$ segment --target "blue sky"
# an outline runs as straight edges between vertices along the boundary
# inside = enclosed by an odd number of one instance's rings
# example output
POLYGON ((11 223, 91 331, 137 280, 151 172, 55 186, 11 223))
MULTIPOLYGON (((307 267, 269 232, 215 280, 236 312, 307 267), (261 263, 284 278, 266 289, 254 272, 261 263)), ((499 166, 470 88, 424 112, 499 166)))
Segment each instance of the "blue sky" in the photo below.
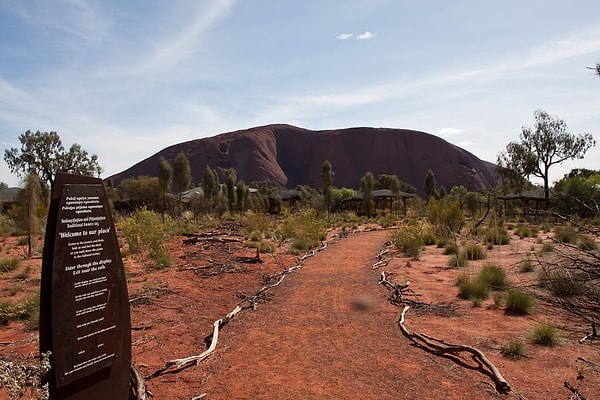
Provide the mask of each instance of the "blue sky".
MULTIPOLYGON (((518 139, 522 126, 533 126, 535 109, 542 109, 565 120, 572 134, 590 133, 600 140, 600 80, 588 67, 600 61, 600 1, 533 1, 269 0, 136 1, 36 0, 0 0, 0 150, 19 146, 18 136, 28 130, 57 131, 66 147, 78 142, 88 152, 97 154, 107 176, 117 173, 171 144, 270 123, 286 123, 310 129, 329 129, 362 126, 416 129, 437 135, 492 163, 509 142, 518 139)), ((574 167, 600 169, 600 144, 582 159, 552 169, 551 180, 555 180, 574 167)), ((0 180, 12 186, 20 183, 1 160, 0 180)))

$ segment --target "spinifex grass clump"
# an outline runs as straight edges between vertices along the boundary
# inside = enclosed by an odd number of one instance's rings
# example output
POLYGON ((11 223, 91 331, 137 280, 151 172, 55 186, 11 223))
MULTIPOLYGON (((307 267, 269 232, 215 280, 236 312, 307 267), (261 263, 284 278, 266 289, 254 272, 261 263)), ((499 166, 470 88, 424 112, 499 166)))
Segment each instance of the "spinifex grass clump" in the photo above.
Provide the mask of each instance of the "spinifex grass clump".
POLYGON ((559 242, 569 244, 576 244, 578 240, 578 234, 576 230, 572 227, 568 226, 557 226, 554 230, 554 238, 559 242))
POLYGON ((506 308, 505 310, 507 314, 518 315, 523 315, 531 313, 535 307, 535 303, 532 297, 528 294, 524 292, 516 290, 511 290, 508 294, 506 302, 506 308))
POLYGON ((452 254, 449 259, 448 264, 449 267, 454 268, 462 268, 467 266, 468 265, 468 261, 466 256, 464 252, 460 252, 457 254, 452 254))
POLYGON ((486 299, 489 295, 490 290, 489 286, 477 278, 471 277, 466 274, 461 274, 457 280, 457 284, 459 291, 459 297, 464 299, 468 299, 474 302, 479 302, 484 299, 486 299))
POLYGON ((525 347, 523 343, 519 340, 515 339, 511 339, 511 340, 503 345, 501 351, 504 357, 511 359, 518 359, 526 355, 525 347))
POLYGON ((533 343, 544 346, 550 347, 556 345, 559 341, 559 337, 558 332, 556 328, 552 323, 544 322, 537 326, 534 330, 531 336, 533 343))
POLYGON ((485 239, 486 243, 494 245, 507 245, 511 242, 507 231, 504 227, 500 226, 495 226, 487 228, 484 234, 485 239))
POLYGON ((464 246, 463 251, 467 259, 472 261, 475 260, 481 260, 486 258, 487 256, 485 250, 478 245, 474 243, 469 243, 464 246))
POLYGON ((483 266, 478 275, 478 279, 486 285, 491 289, 497 291, 506 289, 508 286, 508 282, 506 274, 504 270, 500 267, 496 265, 492 264, 488 264, 483 266))
POLYGON ((522 239, 524 238, 533 237, 531 238, 537 237, 538 234, 537 229, 535 229, 529 226, 523 224, 519 224, 516 229, 514 233, 522 239))
POLYGON ((19 257, 9 256, 7 256, 0 259, 0 272, 10 272, 14 270, 19 266, 20 262, 21 261, 19 257))

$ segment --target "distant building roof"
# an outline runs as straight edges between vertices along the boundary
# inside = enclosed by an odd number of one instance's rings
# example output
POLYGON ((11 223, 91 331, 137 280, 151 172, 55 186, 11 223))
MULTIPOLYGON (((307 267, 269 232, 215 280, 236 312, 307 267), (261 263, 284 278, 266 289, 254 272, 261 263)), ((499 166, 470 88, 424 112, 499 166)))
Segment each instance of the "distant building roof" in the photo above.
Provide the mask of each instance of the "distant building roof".
POLYGON ((17 200, 19 193, 24 189, 17 187, 11 187, 13 188, 0 189, 0 202, 5 203, 13 203, 17 200))
MULTIPOLYGON (((537 188, 530 190, 525 190, 521 192, 515 193, 510 193, 498 196, 498 199, 505 200, 528 199, 545 199, 545 193, 543 188, 537 188)), ((552 197, 552 193, 550 193, 550 197, 552 197)))

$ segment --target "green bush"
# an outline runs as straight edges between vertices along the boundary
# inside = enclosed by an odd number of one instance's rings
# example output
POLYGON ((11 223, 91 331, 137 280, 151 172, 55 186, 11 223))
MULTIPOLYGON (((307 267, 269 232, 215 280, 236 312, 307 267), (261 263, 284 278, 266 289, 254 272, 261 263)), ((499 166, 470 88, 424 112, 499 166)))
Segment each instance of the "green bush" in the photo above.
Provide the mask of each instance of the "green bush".
POLYGON ((468 265, 468 261, 466 256, 464 252, 459 252, 461 253, 451 255, 449 259, 448 266, 452 268, 462 268, 467 266, 468 265))
POLYGON ((476 300, 480 300, 484 299, 488 297, 490 292, 489 287, 483 282, 478 279, 470 277, 466 274, 461 274, 457 280, 457 284, 459 291, 459 297, 464 299, 468 299, 472 301, 476 300))
POLYGON ((576 244, 578 239, 578 234, 575 229, 569 226, 557 226, 554 230, 554 238, 559 242, 569 244, 576 244))
POLYGON ((543 244, 541 250, 542 253, 546 253, 553 252, 554 250, 554 245, 551 243, 546 243, 548 242, 544 243, 543 244))
POLYGON ((325 221, 317 215, 316 210, 311 208, 301 212, 287 214, 278 229, 275 235, 282 244, 285 241, 291 241, 291 252, 304 251, 318 247, 322 241, 326 239, 326 230, 327 226, 325 221))
POLYGON ((504 270, 500 267, 496 265, 492 264, 488 264, 483 266, 478 275, 478 280, 479 280, 493 290, 502 290, 508 287, 508 282, 506 274, 504 270))
POLYGON ((511 359, 518 359, 526 356, 525 345, 519 340, 515 339, 511 339, 511 340, 503 345, 501 351, 504 357, 511 359))
POLYGON ((534 265, 530 259, 524 259, 526 260, 522 260, 519 264, 519 271, 523 273, 529 273, 534 271, 535 270, 535 266, 534 265))
POLYGON ((535 303, 532 297, 526 293, 516 290, 514 290, 509 292, 507 297, 505 310, 507 314, 518 315, 523 315, 531 313, 535 307, 535 303))
POLYGON ((463 250, 467 259, 472 261, 475 260, 481 260, 486 258, 487 256, 486 252, 478 245, 474 243, 468 243, 468 244, 464 246, 463 250))
POLYGON ((378 223, 384 228, 389 228, 395 225, 398 219, 395 215, 391 213, 387 213, 378 219, 378 223))
POLYGON ((142 263, 152 259, 155 268, 164 268, 173 264, 169 260, 169 255, 167 243, 175 234, 176 226, 173 220, 168 216, 164 216, 164 223, 162 217, 158 214, 144 208, 134 212, 131 216, 121 223, 121 232, 127 243, 131 253, 137 255, 142 263))
POLYGON ((514 233, 522 239, 523 238, 533 237, 537 237, 538 233, 537 230, 531 227, 521 224, 519 224, 516 229, 514 233))
POLYGON ((563 298, 573 297, 581 294, 582 290, 581 285, 573 280, 571 276, 560 270, 556 271, 544 271, 540 279, 542 284, 548 288, 552 294, 558 297, 563 298))
POLYGON ((590 251, 599 249, 598 248, 598 246, 594 238, 586 235, 581 235, 579 238, 579 248, 585 251, 590 251))
POLYGON ((444 254, 448 255, 457 254, 458 254, 458 247, 456 243, 451 241, 450 241, 446 243, 444 247, 444 254))
POLYGON ((404 226, 393 231, 390 235, 390 240, 394 246, 400 250, 405 252, 406 255, 414 259, 418 259, 421 249, 424 244, 421 234, 421 226, 414 224, 416 225, 410 225, 404 226))
POLYGON ((551 323, 545 322, 537 326, 532 333, 532 338, 533 343, 544 346, 550 347, 558 344, 559 338, 558 332, 555 326, 551 323))
POLYGON ((0 261, 0 272, 10 272, 16 269, 20 264, 21 260, 19 257, 13 256, 6 256, 8 257, 3 257, 0 261))
POLYGON ((40 299, 39 293, 35 293, 23 301, 17 303, 5 302, 7 301, 0 302, 0 325, 6 325, 8 322, 18 320, 24 320, 28 321, 28 326, 31 328, 37 328, 39 319, 40 299))
POLYGON ((510 243, 510 239, 507 230, 501 226, 496 226, 487 228, 484 234, 485 239, 486 243, 494 245, 507 245, 510 243))

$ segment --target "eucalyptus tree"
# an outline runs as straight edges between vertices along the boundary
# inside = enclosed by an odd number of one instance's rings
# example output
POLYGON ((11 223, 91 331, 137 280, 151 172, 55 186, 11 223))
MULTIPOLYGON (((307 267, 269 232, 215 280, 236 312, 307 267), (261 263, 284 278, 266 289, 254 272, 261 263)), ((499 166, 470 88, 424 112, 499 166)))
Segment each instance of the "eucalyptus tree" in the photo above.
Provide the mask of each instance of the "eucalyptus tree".
POLYGON ((500 174, 505 179, 517 181, 534 176, 542 179, 544 188, 545 208, 549 209, 549 171, 552 166, 571 159, 582 159, 587 151, 597 143, 590 133, 575 135, 568 132, 565 121, 542 110, 536 110, 534 113, 535 123, 533 127, 523 127, 520 136, 520 141, 513 141, 508 144, 505 151, 499 153, 497 160, 500 174))

